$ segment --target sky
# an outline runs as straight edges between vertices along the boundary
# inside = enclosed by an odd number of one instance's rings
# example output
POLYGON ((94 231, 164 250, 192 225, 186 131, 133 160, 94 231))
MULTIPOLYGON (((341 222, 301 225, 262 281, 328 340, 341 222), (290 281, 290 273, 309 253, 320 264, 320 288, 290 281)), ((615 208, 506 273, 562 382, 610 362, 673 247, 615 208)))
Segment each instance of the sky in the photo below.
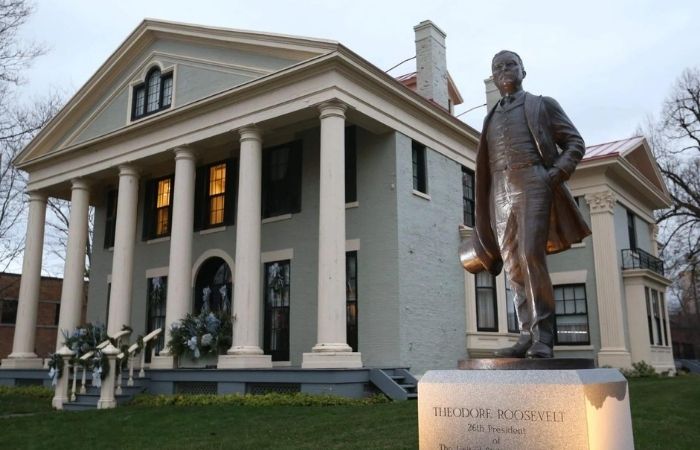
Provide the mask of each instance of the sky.
MULTIPOLYGON (((562 105, 589 145, 631 137, 649 114, 657 114, 674 81, 685 68, 700 65, 700 45, 694 21, 700 12, 698 1, 607 1, 589 0, 584 2, 548 1, 412 1, 344 1, 324 0, 270 1, 196 1, 124 0, 119 1, 41 0, 35 2, 36 10, 22 32, 22 38, 44 44, 49 50, 28 69, 21 93, 26 99, 39 98, 54 89, 69 97, 77 91, 145 17, 206 25, 328 39, 338 41, 384 70, 416 54, 413 26, 428 18, 446 32, 448 69, 465 101, 455 109, 457 114, 485 103, 484 79, 489 76, 491 57, 501 49, 515 50, 522 57, 527 73, 524 86, 528 91, 553 97, 562 105)), ((462 120, 480 130, 486 108, 479 108, 462 116, 462 120)), ((414 60, 390 72, 396 76, 416 70, 414 60)))
MULTIPOLYGON (((25 74, 26 78, 18 93, 25 100, 39 99, 56 90, 69 98, 85 83, 145 17, 204 25, 337 40, 384 71, 415 54, 413 26, 428 18, 446 32, 448 69, 464 99, 464 104, 455 107, 457 114, 485 103, 484 79, 489 76, 492 55, 503 49, 515 50, 522 57, 527 74, 523 87, 531 92, 551 96, 558 100, 589 145, 631 137, 647 117, 658 113, 675 80, 685 68, 700 66, 700 42, 694 21, 700 12, 698 1, 590 0, 581 2, 553 1, 464 1, 364 0, 228 1, 122 0, 118 1, 36 0, 34 13, 20 33, 21 39, 42 44, 48 49, 25 74)), ((480 129, 486 109, 478 108, 460 117, 476 129, 480 129)), ((63 264, 45 257, 44 272, 60 276, 63 264)), ((415 70, 415 61, 411 61, 390 72, 395 77, 415 70)))

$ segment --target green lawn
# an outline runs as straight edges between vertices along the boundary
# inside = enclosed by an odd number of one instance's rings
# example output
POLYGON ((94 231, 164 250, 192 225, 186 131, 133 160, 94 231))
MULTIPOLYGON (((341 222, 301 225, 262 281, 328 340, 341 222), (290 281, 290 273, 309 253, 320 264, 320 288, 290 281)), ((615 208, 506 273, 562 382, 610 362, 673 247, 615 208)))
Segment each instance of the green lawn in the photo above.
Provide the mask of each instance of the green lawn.
MULTIPOLYGON (((258 407, 252 406, 206 406, 156 407, 134 406, 118 408, 114 410, 73 413, 47 412, 48 400, 2 394, 0 402, 0 449, 40 448, 63 449, 97 448, 101 449, 164 448, 170 449, 267 448, 295 449, 384 448, 417 448, 417 402, 408 402, 354 406, 299 407, 291 406, 258 407), (29 413, 35 415, 6 417, 8 413, 29 413)), ((637 379, 629 383, 636 449, 695 449, 700 441, 700 377, 687 376, 669 379, 637 379)))

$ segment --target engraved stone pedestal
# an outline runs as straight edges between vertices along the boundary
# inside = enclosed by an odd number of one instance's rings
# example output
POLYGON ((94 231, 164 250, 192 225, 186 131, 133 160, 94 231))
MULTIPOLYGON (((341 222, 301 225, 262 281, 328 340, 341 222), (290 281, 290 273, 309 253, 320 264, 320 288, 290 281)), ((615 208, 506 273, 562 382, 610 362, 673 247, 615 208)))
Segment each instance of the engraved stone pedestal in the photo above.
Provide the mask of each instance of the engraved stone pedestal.
POLYGON ((421 449, 452 450, 567 449, 625 450, 634 448, 627 382, 617 369, 580 369, 576 370, 458 370, 428 371, 418 383, 419 440, 421 449))

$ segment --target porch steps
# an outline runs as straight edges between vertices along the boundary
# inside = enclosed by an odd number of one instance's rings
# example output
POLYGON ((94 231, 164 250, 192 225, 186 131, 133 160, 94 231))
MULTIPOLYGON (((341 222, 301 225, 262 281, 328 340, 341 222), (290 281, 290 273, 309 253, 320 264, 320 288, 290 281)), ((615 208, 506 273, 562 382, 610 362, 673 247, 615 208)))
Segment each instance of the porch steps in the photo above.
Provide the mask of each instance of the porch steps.
MULTIPOLYGON (((97 409, 97 404, 100 397, 100 388, 92 386, 88 386, 85 394, 76 394, 76 401, 64 403, 63 408, 66 411, 75 411, 92 410, 97 409)), ((148 377, 142 378, 134 378, 134 386, 126 386, 128 377, 124 376, 122 380, 122 394, 114 396, 118 406, 129 402, 135 395, 146 391, 149 381, 148 377)))
POLYGON ((376 368, 370 370, 369 378, 372 383, 387 396, 393 400, 410 400, 417 399, 417 384, 418 380, 412 376, 406 368, 376 368))
POLYGON ((679 367, 685 369, 692 373, 700 373, 700 360, 694 359, 696 360, 688 359, 677 359, 676 362, 679 367))

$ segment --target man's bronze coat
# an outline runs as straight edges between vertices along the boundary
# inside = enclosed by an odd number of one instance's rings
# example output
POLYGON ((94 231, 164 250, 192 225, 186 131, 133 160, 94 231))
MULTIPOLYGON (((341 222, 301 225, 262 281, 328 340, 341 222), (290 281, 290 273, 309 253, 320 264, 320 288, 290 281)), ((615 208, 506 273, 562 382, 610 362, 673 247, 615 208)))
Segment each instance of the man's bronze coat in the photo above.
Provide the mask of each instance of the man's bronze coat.
MULTIPOLYGON (((526 92, 524 106, 528 127, 543 161, 545 168, 557 167, 565 173, 564 179, 568 179, 583 156, 585 149, 585 144, 579 133, 556 101, 548 97, 536 96, 526 92), (560 154, 557 147, 562 149, 560 154)), ((488 127, 495 108, 491 109, 485 120, 476 157, 475 210, 475 227, 473 239, 474 248, 484 267, 494 275, 500 274, 503 264, 493 226, 491 214, 491 173, 489 165, 488 144, 486 140, 488 127)), ((584 221, 574 200, 566 187, 560 183, 552 186, 553 195, 546 252, 550 254, 560 252, 570 248, 571 244, 579 242, 592 233, 584 221)))

